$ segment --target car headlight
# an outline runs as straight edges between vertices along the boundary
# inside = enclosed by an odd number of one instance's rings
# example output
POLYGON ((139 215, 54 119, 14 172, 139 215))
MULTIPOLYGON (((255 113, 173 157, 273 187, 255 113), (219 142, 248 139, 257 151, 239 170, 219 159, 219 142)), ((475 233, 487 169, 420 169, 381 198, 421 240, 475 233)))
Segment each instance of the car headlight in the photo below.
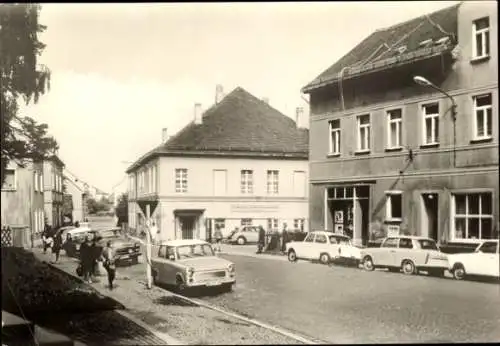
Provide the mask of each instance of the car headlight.
POLYGON ((187 273, 189 277, 192 277, 194 274, 194 268, 190 267, 187 269, 187 273))
POLYGON ((230 272, 234 272, 235 270, 235 266, 234 264, 230 264, 228 267, 228 271, 230 272))

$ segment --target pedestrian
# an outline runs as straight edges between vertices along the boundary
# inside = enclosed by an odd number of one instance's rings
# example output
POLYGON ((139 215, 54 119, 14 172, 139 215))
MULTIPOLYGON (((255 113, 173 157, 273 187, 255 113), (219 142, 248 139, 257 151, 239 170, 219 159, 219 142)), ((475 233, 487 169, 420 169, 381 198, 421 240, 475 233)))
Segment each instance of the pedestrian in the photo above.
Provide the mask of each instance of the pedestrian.
POLYGON ((113 282, 115 278, 116 274, 115 255, 112 242, 108 241, 105 248, 103 249, 102 256, 104 261, 104 265, 103 265, 107 272, 109 288, 111 291, 113 288, 113 282))
POLYGON ((219 252, 221 252, 221 245, 223 237, 222 230, 221 232, 221 227, 218 225, 217 225, 214 233, 215 243, 215 250, 219 252))
POLYGON ((79 228, 80 226, 79 220, 78 222, 77 220, 74 224, 75 229, 76 228, 79 228))
POLYGON ((266 234, 265 230, 261 224, 258 229, 259 234, 258 237, 258 249, 257 253, 260 254, 261 254, 265 246, 265 240, 266 234))
POLYGON ((97 234, 94 234, 90 244, 89 250, 90 256, 90 263, 91 269, 90 273, 91 277, 99 274, 98 271, 98 260, 100 259, 101 255, 101 249, 99 248, 98 239, 99 241, 97 234))
POLYGON ((47 223, 46 222, 42 235, 43 249, 43 253, 46 254, 47 249, 52 247, 53 240, 52 235, 52 230, 51 226, 47 223))
POLYGON ((63 244, 62 231, 61 232, 60 230, 55 233, 52 248, 52 252, 55 256, 55 262, 57 263, 59 260, 60 252, 63 244))
POLYGON ((87 235, 84 242, 81 244, 80 249, 80 260, 82 268, 83 276, 83 280, 88 283, 92 283, 91 277, 92 265, 91 244, 91 240, 89 235, 87 235))
POLYGON ((281 248, 281 252, 284 253, 286 252, 286 244, 288 241, 288 235, 287 224, 285 223, 283 223, 282 236, 281 248))

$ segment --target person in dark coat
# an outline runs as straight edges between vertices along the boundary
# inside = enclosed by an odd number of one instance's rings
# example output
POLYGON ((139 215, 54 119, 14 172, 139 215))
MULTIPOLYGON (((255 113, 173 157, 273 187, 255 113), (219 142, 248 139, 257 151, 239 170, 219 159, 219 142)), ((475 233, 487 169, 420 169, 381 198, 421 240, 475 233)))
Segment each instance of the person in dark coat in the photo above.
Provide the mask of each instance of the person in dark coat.
POLYGON ((60 254, 61 249, 63 244, 62 231, 57 231, 54 236, 54 239, 52 247, 52 252, 55 256, 55 262, 58 262, 60 254))
POLYGON ((51 247, 52 245, 53 240, 52 235, 53 237, 52 230, 52 229, 50 225, 46 223, 42 234, 43 248, 43 253, 46 254, 47 249, 51 247))
POLYGON ((92 265, 91 242, 90 236, 87 236, 85 240, 86 241, 82 243, 80 247, 80 259, 82 268, 83 276, 83 280, 87 282, 88 283, 92 283, 91 278, 92 265))
POLYGON ((262 225, 260 225, 259 228, 258 245, 258 249, 257 253, 259 254, 262 253, 263 250, 265 246, 265 241, 266 233, 262 225))
POLYGON ((281 252, 284 253, 286 252, 286 244, 288 241, 288 235, 287 224, 285 223, 283 224, 282 237, 281 248, 281 252))
POLYGON ((113 282, 115 278, 116 274, 115 254, 112 243, 111 241, 108 241, 102 252, 102 258, 104 259, 104 263, 103 265, 106 270, 108 275, 108 279, 109 289, 112 290, 113 288, 113 282))

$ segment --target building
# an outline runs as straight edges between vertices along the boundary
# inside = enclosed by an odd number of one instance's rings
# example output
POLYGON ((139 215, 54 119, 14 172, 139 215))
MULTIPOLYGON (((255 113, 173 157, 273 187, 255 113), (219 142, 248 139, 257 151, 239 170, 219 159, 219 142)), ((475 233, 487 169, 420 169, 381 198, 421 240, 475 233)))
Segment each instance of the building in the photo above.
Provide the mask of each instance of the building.
POLYGON ((71 221, 74 222, 78 221, 81 222, 87 217, 86 208, 86 193, 84 184, 77 180, 65 175, 64 179, 66 187, 66 193, 71 195, 73 209, 72 210, 72 217, 71 221))
POLYGON ((10 227, 14 232, 14 246, 31 246, 31 240, 38 237, 43 230, 44 224, 44 204, 43 181, 43 163, 39 162, 28 161, 23 165, 10 161, 5 172, 5 180, 1 188, 1 219, 2 227, 5 225, 10 227))
POLYGON ((178 239, 193 238, 210 239, 215 226, 221 226, 226 234, 234 228, 249 225, 262 225, 266 228, 278 229, 286 222, 289 228, 306 229, 308 221, 307 183, 308 179, 308 129, 304 128, 304 111, 299 107, 297 123, 261 100, 239 87, 222 98, 222 87, 218 85, 215 104, 203 113, 200 104, 195 105, 194 120, 169 140, 163 132, 164 143, 137 160, 127 171, 129 175, 129 223, 131 228, 140 228, 145 219, 136 202, 147 200, 159 201, 152 217, 157 222, 163 239, 178 239))
POLYGON ((63 175, 64 163, 55 155, 54 155, 44 160, 43 164, 44 198, 45 219, 49 225, 56 228, 61 226, 63 219, 62 215, 63 207, 63 175))
POLYGON ((466 2, 383 29, 377 30, 301 90, 310 96, 310 215, 312 228, 351 232, 356 241, 364 244, 389 234, 408 233, 432 237, 442 244, 475 246, 479 240, 498 237, 499 204, 498 159, 498 94, 497 3, 486 2, 466 2), (456 121, 453 115, 453 101, 456 105, 456 121), (431 87, 423 78, 432 82, 431 87))

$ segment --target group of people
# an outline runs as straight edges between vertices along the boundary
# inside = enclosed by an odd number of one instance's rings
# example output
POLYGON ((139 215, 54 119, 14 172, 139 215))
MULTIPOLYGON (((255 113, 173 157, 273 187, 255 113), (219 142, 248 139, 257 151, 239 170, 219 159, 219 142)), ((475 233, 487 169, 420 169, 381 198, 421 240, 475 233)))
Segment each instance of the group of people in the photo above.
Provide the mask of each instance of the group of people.
POLYGON ((90 235, 87 235, 85 240, 80 247, 80 261, 81 271, 84 281, 92 284, 92 277, 98 269, 98 263, 102 261, 103 266, 107 273, 109 289, 113 290, 113 283, 116 276, 116 264, 115 253, 113 249, 113 245, 111 241, 107 241, 106 245, 102 250, 98 245, 98 239, 95 235, 92 239, 90 235))

